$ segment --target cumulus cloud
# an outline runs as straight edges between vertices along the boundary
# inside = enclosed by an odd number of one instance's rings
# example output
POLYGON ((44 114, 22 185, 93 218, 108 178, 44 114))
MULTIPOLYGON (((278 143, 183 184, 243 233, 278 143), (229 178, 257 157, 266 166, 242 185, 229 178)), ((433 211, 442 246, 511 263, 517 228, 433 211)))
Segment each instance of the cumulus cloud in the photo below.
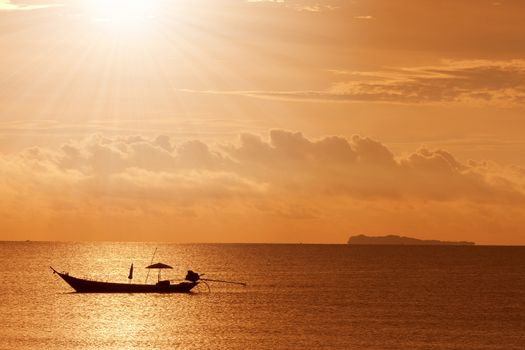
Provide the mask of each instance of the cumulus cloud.
POLYGON ((302 101, 406 103, 410 104, 443 103, 490 104, 505 105, 521 105, 525 103, 525 60, 496 61, 484 60, 472 61, 446 61, 442 65, 381 70, 377 71, 358 71, 330 70, 341 79, 326 90, 296 91, 199 91, 183 90, 188 92, 237 95, 260 98, 302 101))
MULTIPOLYGON (((495 166, 488 167, 475 162, 462 163, 447 151, 422 148, 406 156, 397 156, 381 142, 357 135, 350 138, 330 136, 315 140, 309 139, 299 132, 271 130, 268 139, 249 133, 241 134, 238 143, 212 146, 198 140, 187 141, 176 145, 169 137, 162 135, 151 138, 140 136, 108 137, 96 134, 82 140, 69 142, 58 149, 31 148, 19 153, 1 156, 3 172, 13 175, 4 178, 16 183, 19 178, 29 177, 36 183, 44 178, 57 179, 55 187, 67 179, 67 187, 96 182, 110 191, 119 186, 131 190, 133 186, 147 194, 148 189, 174 192, 192 189, 204 196, 208 193, 221 193, 235 195, 260 194, 272 188, 286 189, 288 185, 307 191, 315 190, 340 195, 374 197, 378 196, 413 197, 429 200, 452 200, 458 198, 474 200, 523 200, 523 179, 518 176, 522 171, 514 169, 511 176, 495 166)), ((123 197, 127 191, 121 190, 123 197)))
POLYGON ((338 212, 350 202, 364 206, 385 202, 405 205, 410 203, 465 203, 522 207, 525 203, 525 170, 517 166, 505 168, 494 163, 478 161, 462 162, 446 151, 423 148, 406 155, 395 155, 385 144, 367 137, 356 135, 349 138, 334 135, 312 140, 299 132, 272 130, 267 137, 246 133, 240 135, 238 142, 216 145, 195 140, 178 143, 163 134, 156 137, 132 136, 107 136, 96 134, 84 139, 69 142, 56 149, 33 147, 20 152, 0 155, 0 223, 16 222, 34 215, 60 218, 87 215, 94 217, 156 217, 160 220, 178 215, 203 219, 212 212, 227 217, 233 213, 279 217, 283 220, 324 220, 339 202, 338 212))
POLYGON ((242 135, 240 144, 225 149, 237 166, 236 172, 248 178, 255 178, 275 186, 290 186, 307 191, 318 191, 326 194, 364 198, 400 198, 426 200, 455 200, 462 199, 478 201, 524 201, 523 179, 519 180, 515 178, 511 181, 507 173, 500 169, 499 180, 492 174, 479 167, 459 162, 453 155, 444 150, 431 150, 423 148, 405 156, 396 157, 388 147, 378 141, 365 137, 355 135, 350 139, 334 136, 312 141, 301 134, 280 130, 272 130, 268 142, 254 135, 242 135), (506 183, 499 181, 504 178, 510 181, 506 183))

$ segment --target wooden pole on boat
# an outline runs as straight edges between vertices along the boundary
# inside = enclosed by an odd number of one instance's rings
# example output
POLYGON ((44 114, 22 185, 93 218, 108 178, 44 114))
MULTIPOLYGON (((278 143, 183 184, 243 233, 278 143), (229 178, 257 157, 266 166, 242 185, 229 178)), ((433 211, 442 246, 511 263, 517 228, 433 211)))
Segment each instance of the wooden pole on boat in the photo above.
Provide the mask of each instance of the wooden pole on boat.
POLYGON ((201 280, 206 281, 217 282, 233 284, 241 285, 246 286, 247 284, 243 282, 225 281, 225 280, 207 279, 201 278, 201 280))
POLYGON ((133 262, 130 267, 130 271, 128 277, 129 282, 130 284, 133 278, 133 262))
MULTIPOLYGON (((152 256, 150 263, 150 266, 153 262, 153 260, 157 250, 157 247, 156 247, 152 256)), ((147 274, 145 284, 147 284, 147 282, 149 275, 150 270, 149 268, 147 274)))

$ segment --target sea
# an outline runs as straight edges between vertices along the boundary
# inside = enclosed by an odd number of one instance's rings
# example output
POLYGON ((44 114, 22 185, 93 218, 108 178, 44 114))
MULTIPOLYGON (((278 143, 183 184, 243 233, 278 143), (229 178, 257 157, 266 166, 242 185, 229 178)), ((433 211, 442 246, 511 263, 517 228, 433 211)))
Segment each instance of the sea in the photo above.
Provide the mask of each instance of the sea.
POLYGON ((347 349, 484 349, 525 350, 525 247, 475 246, 373 246, 286 244, 202 244, 75 242, 0 242, 0 349, 347 349), (161 279, 183 279, 188 269, 203 274, 203 278, 245 282, 246 286, 214 282, 209 282, 210 290, 202 283, 190 294, 77 294, 51 270, 50 266, 75 276, 127 283, 130 265, 134 266, 133 281, 153 283, 159 278, 156 272, 145 269, 152 261, 169 264, 174 268, 162 271, 161 279))

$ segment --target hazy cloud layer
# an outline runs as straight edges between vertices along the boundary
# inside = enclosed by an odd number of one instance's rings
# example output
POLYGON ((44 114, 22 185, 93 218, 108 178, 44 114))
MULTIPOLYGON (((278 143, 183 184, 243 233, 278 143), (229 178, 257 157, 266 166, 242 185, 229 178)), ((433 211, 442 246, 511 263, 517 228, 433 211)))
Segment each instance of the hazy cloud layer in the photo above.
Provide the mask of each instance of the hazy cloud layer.
POLYGON ((36 2, 38 3, 30 2, 25 2, 5 0, 0 0, 0 11, 19 11, 34 10, 52 7, 63 6, 61 3, 44 3, 36 2))
MULTIPOLYGON (((0 210, 4 216, 25 215, 29 212, 43 210, 47 212, 82 211, 87 204, 98 210, 121 212, 141 210, 146 206, 155 211, 182 210, 218 202, 266 209, 274 203, 276 211, 283 202, 296 202, 300 198, 321 198, 324 202, 338 198, 372 202, 385 200, 397 202, 416 201, 452 202, 457 201, 505 205, 525 205, 525 171, 518 167, 503 168, 488 162, 474 162, 462 163, 447 151, 422 148, 410 154, 397 156, 385 145, 372 139, 356 135, 349 139, 335 135, 312 141, 300 133, 272 129, 268 139, 252 134, 242 134, 238 143, 212 146, 198 140, 189 141, 178 144, 164 134, 150 139, 141 136, 107 137, 98 134, 85 139, 64 144, 60 149, 31 148, 19 153, 2 155, 0 159, 0 210)), ((322 212, 324 203, 320 202, 316 211, 322 212)), ((301 206, 291 206, 296 212, 301 206)))
MULTIPOLYGON (((218 193, 233 195, 260 194, 275 188, 282 190, 314 191, 329 195, 375 198, 389 197, 396 198, 417 198, 425 200, 454 200, 459 198, 478 201, 520 201, 524 200, 523 179, 518 176, 522 171, 516 167, 505 170, 479 162, 462 163, 447 151, 422 148, 410 154, 397 156, 384 144, 369 138, 355 135, 350 139, 334 136, 313 140, 306 138, 302 133, 279 130, 271 130, 268 140, 249 133, 241 134, 239 143, 212 146, 198 140, 188 141, 176 145, 168 136, 162 135, 152 138, 147 138, 140 136, 106 137, 96 134, 86 139, 65 144, 59 149, 30 148, 20 153, 1 156, 4 174, 13 174, 13 180, 30 176, 34 182, 49 176, 57 176, 72 185, 89 184, 102 180, 110 182, 125 179, 127 185, 147 191, 149 182, 153 191, 157 187, 175 192, 182 190, 194 189, 201 194, 218 193)), ((114 188, 110 185, 103 184, 110 191, 114 188)))
POLYGON ((324 1, 324 4, 317 1, 306 1, 274 0, 247 0, 247 2, 252 3, 271 3, 280 5, 297 11, 316 12, 330 11, 338 9, 340 7, 329 1, 324 1))
POLYGON ((358 135, 349 138, 329 136, 313 140, 298 132, 272 130, 266 138, 248 133, 241 134, 238 142, 218 145, 195 140, 178 142, 165 135, 153 137, 134 136, 108 137, 96 134, 84 139, 71 141, 56 149, 33 147, 20 152, 0 155, 0 226, 6 240, 21 236, 49 239, 69 239, 71 229, 84 238, 121 240, 154 239, 189 241, 340 241, 348 230, 370 233, 400 233, 455 238, 442 234, 441 229, 463 239, 483 240, 487 242, 518 242, 523 224, 525 201, 525 170, 519 166, 503 167, 491 162, 479 161, 461 162, 447 151, 422 148, 409 154, 396 155, 382 142, 358 135), (503 237, 495 234, 504 230, 503 237), (173 237, 174 227, 179 234, 173 237))
POLYGON ((329 70, 339 79, 329 89, 321 91, 200 91, 183 90, 189 92, 196 92, 216 94, 228 94, 262 98, 307 101, 348 102, 378 102, 415 104, 440 103, 490 104, 503 105, 523 105, 525 101, 525 60, 499 61, 476 60, 474 61, 446 61, 443 65, 394 69, 387 69, 379 71, 357 71, 329 70))

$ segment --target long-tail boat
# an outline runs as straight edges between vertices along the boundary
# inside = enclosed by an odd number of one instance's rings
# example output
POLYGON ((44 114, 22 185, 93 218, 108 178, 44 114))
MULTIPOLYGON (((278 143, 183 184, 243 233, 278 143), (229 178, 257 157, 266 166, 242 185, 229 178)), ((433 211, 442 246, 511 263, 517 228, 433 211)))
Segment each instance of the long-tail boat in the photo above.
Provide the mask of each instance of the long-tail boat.
POLYGON ((74 277, 69 275, 69 273, 59 272, 52 267, 53 272, 57 274, 77 292, 82 293, 189 293, 193 288, 199 284, 200 277, 199 274, 189 270, 184 281, 178 283, 172 284, 170 280, 160 280, 160 269, 171 269, 171 266, 159 263, 145 267, 149 269, 159 269, 158 280, 156 284, 147 284, 147 278, 144 284, 131 283, 133 275, 133 263, 131 266, 128 278, 131 282, 127 283, 119 283, 98 281, 74 277))

